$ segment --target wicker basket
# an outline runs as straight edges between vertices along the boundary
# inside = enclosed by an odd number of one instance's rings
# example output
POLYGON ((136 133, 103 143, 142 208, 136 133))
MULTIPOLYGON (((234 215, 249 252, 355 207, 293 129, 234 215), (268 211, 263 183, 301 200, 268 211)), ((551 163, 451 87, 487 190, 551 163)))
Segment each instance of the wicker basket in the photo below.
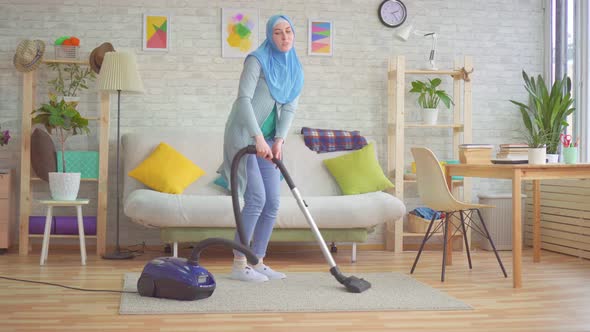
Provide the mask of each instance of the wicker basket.
MULTIPOLYGON (((408 214, 408 231, 411 233, 426 233, 427 230, 430 222, 430 220, 425 219, 418 216, 414 214, 408 214)), ((435 226, 443 219, 435 219, 435 223, 433 226, 433 228, 437 227, 435 226)), ((443 229, 441 226, 437 232, 435 233, 441 233, 443 229)))
POLYGON ((67 60, 78 59, 79 53, 79 46, 67 45, 54 45, 55 49, 55 59, 62 59, 67 60))

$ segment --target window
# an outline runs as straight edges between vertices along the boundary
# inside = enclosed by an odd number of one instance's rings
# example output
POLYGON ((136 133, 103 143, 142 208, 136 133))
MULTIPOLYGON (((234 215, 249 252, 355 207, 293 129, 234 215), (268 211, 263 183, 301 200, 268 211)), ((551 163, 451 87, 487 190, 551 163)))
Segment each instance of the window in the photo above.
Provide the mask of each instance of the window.
POLYGON ((555 78, 560 78, 566 75, 572 80, 572 93, 576 103, 576 110, 569 120, 570 127, 566 130, 576 138, 580 136, 580 162, 590 162, 590 118, 588 110, 589 86, 588 88, 589 74, 588 67, 590 63, 588 55, 589 41, 589 20, 590 6, 588 1, 574 0, 546 0, 546 16, 548 21, 546 35, 548 44, 546 76, 548 82, 553 82, 555 78))

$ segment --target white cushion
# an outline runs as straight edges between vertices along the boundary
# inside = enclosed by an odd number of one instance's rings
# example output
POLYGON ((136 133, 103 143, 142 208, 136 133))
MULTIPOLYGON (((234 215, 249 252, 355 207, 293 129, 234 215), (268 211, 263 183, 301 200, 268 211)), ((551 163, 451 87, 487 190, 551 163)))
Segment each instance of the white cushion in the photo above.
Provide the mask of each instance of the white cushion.
MULTIPOLYGON (((147 189, 139 189, 130 194, 125 204, 124 209, 126 215, 135 221, 149 227, 189 227, 193 226, 208 227, 235 227, 235 223, 232 208, 231 196, 193 195, 178 195, 162 193, 147 189)), ((360 195, 340 196, 319 196, 303 197, 314 220, 319 228, 368 228, 387 221, 393 221, 401 217, 405 212, 405 208, 401 202, 393 196, 383 192, 375 192, 360 195)), ((276 228, 307 228, 308 224, 294 197, 281 196, 279 215, 277 219, 276 228)))

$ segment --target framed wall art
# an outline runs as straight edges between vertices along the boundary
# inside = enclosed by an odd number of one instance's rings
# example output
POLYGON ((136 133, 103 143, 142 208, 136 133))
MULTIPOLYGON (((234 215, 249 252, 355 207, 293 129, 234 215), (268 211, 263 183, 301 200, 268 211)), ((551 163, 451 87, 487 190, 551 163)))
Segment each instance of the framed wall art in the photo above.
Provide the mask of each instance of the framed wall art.
POLYGON ((333 56, 333 41, 334 27, 332 21, 326 20, 314 19, 310 19, 308 27, 308 55, 329 56, 333 56))
POLYGON ((161 51, 165 52, 169 51, 170 47, 171 28, 170 23, 170 15, 164 14, 144 14, 143 21, 143 51, 161 51))
POLYGON ((257 9, 222 8, 222 15, 221 32, 222 40, 222 57, 235 58, 245 58, 251 52, 255 50, 259 45, 259 38, 258 34, 259 30, 259 13, 257 9))

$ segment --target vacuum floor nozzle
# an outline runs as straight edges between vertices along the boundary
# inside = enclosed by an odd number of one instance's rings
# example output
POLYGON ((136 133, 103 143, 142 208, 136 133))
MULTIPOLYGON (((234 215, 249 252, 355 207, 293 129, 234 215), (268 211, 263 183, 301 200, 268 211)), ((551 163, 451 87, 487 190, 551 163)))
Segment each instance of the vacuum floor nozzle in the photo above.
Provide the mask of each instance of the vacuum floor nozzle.
POLYGON ((371 288, 371 283, 361 278, 353 276, 347 277, 342 274, 337 267, 332 267, 330 270, 331 274, 343 285, 345 286, 348 292, 355 293, 360 293, 365 291, 371 288))
POLYGON ((361 278, 358 278, 354 276, 349 276, 351 277, 347 277, 345 282, 343 283, 349 292, 356 293, 360 293, 365 291, 371 288, 371 284, 367 281, 361 278))

